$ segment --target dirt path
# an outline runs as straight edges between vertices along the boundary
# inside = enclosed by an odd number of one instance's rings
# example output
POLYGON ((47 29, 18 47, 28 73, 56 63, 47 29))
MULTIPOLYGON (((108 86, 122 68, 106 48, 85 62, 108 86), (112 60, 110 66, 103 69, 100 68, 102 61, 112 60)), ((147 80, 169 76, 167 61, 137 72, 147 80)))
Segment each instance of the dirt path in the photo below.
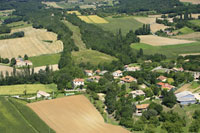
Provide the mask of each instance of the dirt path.
POLYGON ((42 120, 43 120, 58 133, 126 133, 130 132, 120 126, 116 126, 104 123, 104 120, 100 114, 96 109, 85 96, 81 95, 76 95, 78 96, 72 96, 50 100, 42 101, 29 104, 27 105, 31 108, 39 115, 42 120))

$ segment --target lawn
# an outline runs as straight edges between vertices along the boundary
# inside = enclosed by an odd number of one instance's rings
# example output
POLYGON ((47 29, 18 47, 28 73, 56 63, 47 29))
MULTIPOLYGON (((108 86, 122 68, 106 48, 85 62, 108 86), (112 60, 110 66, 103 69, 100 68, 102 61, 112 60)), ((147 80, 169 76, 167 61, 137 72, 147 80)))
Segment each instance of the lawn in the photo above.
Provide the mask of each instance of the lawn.
POLYGON ((50 132, 53 133, 54 131, 47 126, 34 112, 23 103, 18 101, 19 100, 9 98, 1 97, 0 98, 0 131, 3 133, 34 133, 39 132, 46 133, 50 132))
POLYGON ((32 62, 34 67, 36 67, 50 65, 58 64, 60 58, 60 54, 49 54, 45 55, 37 56, 29 57, 30 62, 31 60, 32 62))
POLYGON ((117 33, 120 28, 121 30, 123 35, 125 35, 131 30, 135 31, 137 29, 141 27, 142 27, 143 24, 134 19, 134 17, 133 16, 125 17, 114 18, 110 16, 108 17, 103 18, 109 22, 110 23, 100 24, 96 24, 96 25, 101 27, 102 28, 106 31, 109 31, 115 34, 117 33))
POLYGON ((0 86, 0 95, 11 95, 24 94, 24 90, 26 90, 26 93, 29 94, 35 93, 39 90, 43 91, 48 92, 56 91, 57 88, 55 84, 44 85, 42 84, 24 84, 20 85, 14 85, 4 86, 0 86))
POLYGON ((200 51, 200 42, 193 42, 195 43, 183 44, 174 45, 158 46, 152 46, 147 44, 141 43, 135 43, 131 45, 132 48, 138 50, 141 48, 143 49, 145 55, 146 54, 148 55, 158 53, 163 54, 170 58, 172 58, 176 57, 180 54, 193 53, 199 53, 200 51))
POLYGON ((29 24, 23 21, 17 21, 19 22, 15 22, 8 24, 7 25, 7 26, 13 29, 23 28, 31 26, 33 24, 29 24))
POLYGON ((93 50, 84 50, 82 51, 76 52, 72 52, 72 57, 76 64, 80 64, 81 62, 85 63, 89 62, 93 65, 98 65, 99 63, 103 63, 107 62, 109 63, 113 61, 113 60, 117 60, 116 58, 106 54, 93 50))

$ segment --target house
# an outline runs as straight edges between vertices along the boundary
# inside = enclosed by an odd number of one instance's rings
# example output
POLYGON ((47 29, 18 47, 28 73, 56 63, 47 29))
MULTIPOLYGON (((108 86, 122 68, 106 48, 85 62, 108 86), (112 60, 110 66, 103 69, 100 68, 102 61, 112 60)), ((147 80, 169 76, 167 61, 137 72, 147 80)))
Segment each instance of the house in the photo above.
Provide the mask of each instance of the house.
POLYGON ((166 82, 167 81, 167 77, 161 75, 161 77, 160 75, 157 79, 163 82, 166 82))
POLYGON ((181 67, 182 68, 177 68, 175 67, 171 69, 175 72, 183 72, 185 70, 181 67))
POLYGON ((141 116, 144 111, 146 111, 149 106, 149 104, 142 104, 140 105, 136 105, 136 114, 137 116, 141 116))
POLYGON ((143 62, 148 63, 152 63, 152 61, 150 60, 146 60, 143 62))
POLYGON ((176 87, 171 85, 167 83, 158 82, 160 83, 157 83, 157 85, 163 89, 168 89, 169 92, 170 90, 175 88, 176 87))
POLYGON ((27 60, 24 61, 23 58, 17 58, 16 61, 16 66, 19 67, 28 66, 32 66, 33 65, 31 61, 27 60))
POLYGON ((42 97, 46 98, 50 97, 50 94, 40 90, 37 92, 37 98, 41 98, 42 97))
POLYGON ((77 78, 73 80, 73 87, 75 88, 82 85, 83 87, 84 85, 84 79, 78 78, 77 78))
POLYGON ((194 78, 194 80, 199 80, 200 78, 200 72, 193 72, 194 78))
POLYGON ((130 67, 127 65, 124 66, 124 71, 126 71, 131 72, 132 70, 132 72, 137 71, 141 70, 140 69, 140 67, 138 66, 134 67, 130 67))
POLYGON ((106 70, 104 70, 100 72, 99 75, 103 75, 102 76, 109 71, 106 70))
POLYGON ((137 82, 137 79, 136 79, 131 76, 126 76, 121 78, 120 79, 120 83, 124 84, 125 83, 137 82))
POLYGON ((196 102, 195 96, 189 91, 185 91, 175 94, 176 97, 178 102, 182 105, 195 104, 196 102))
POLYGON ((87 81, 92 82, 97 82, 98 83, 101 77, 99 76, 91 76, 93 77, 89 77, 87 80, 87 81))
POLYGON ((141 90, 138 90, 134 91, 129 92, 132 94, 133 98, 135 98, 137 96, 144 96, 146 94, 141 90))
POLYGON ((91 70, 86 70, 84 71, 87 76, 93 76, 93 71, 91 70))
POLYGON ((117 78, 123 76, 123 74, 121 70, 118 70, 112 73, 113 77, 117 78))
POLYGON ((101 71, 99 69, 95 71, 95 74, 99 75, 101 71))

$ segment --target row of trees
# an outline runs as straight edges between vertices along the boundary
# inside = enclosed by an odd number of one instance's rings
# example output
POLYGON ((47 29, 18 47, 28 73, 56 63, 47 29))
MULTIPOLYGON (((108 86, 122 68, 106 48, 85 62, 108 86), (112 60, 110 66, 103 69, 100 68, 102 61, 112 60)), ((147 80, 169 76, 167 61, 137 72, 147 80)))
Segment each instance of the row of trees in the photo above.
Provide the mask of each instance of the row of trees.
POLYGON ((16 32, 9 35, 0 36, 0 40, 6 39, 19 38, 24 37, 24 31, 19 31, 21 32, 16 32))
POLYGON ((11 30, 8 26, 4 25, 0 25, 0 34, 10 33, 11 31, 11 30))
POLYGON ((150 24, 143 24, 143 27, 136 30, 135 33, 137 35, 147 35, 151 34, 150 24))

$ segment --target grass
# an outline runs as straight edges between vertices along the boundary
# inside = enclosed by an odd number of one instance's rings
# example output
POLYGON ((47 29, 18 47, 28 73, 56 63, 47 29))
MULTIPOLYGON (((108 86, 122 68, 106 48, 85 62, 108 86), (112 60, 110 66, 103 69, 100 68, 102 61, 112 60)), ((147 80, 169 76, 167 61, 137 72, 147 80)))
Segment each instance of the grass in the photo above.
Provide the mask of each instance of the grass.
POLYGON ((108 17, 103 18, 109 22, 110 23, 100 24, 96 24, 96 25, 101 27, 102 28, 106 31, 109 31, 115 34, 117 33, 120 28, 121 30, 123 35, 125 35, 131 30, 135 31, 137 29, 141 27, 142 27, 142 23, 141 23, 136 20, 135 20, 133 16, 128 17, 124 17, 114 18, 110 16, 108 17))
POLYGON ((44 85, 42 84, 24 84, 20 85, 14 85, 4 86, 0 86, 0 95, 11 95, 24 94, 24 90, 28 91, 27 92, 27 94, 30 94, 35 93, 39 90, 46 91, 44 92, 49 92, 56 91, 57 88, 55 84, 44 85))
POLYGON ((195 89, 200 86, 200 84, 199 83, 194 81, 194 83, 193 81, 190 87, 191 89, 195 89))
POLYGON ((113 60, 117 60, 116 58, 106 54, 93 50, 84 50, 82 51, 76 52, 72 52, 72 57, 76 64, 80 64, 81 62, 85 63, 89 62, 93 65, 98 65, 100 63, 104 63, 108 62, 109 63, 113 61, 113 60))
POLYGON ((0 131, 6 133, 29 133, 44 132, 42 133, 55 132, 47 126, 34 112, 23 103, 18 101, 19 100, 9 98, 1 97, 0 98, 0 131))
POLYGON ((170 58, 172 58, 176 57, 180 54, 193 53, 199 53, 200 51, 200 42, 193 42, 195 43, 183 44, 174 45, 158 46, 152 46, 147 44, 141 43, 135 43, 131 45, 132 48, 138 50, 141 48, 143 49, 145 55, 146 54, 148 55, 158 53, 163 54, 170 58))
POLYGON ((188 21, 195 25, 198 26, 200 26, 200 20, 192 20, 188 21))
POLYGON ((180 32, 182 34, 186 34, 193 33, 195 31, 193 30, 192 29, 187 27, 184 27, 178 30, 176 30, 176 32, 180 32))
POLYGON ((50 65, 58 64, 60 58, 60 54, 49 54, 45 55, 37 56, 29 57, 29 59, 33 64, 34 67, 36 67, 50 65))

